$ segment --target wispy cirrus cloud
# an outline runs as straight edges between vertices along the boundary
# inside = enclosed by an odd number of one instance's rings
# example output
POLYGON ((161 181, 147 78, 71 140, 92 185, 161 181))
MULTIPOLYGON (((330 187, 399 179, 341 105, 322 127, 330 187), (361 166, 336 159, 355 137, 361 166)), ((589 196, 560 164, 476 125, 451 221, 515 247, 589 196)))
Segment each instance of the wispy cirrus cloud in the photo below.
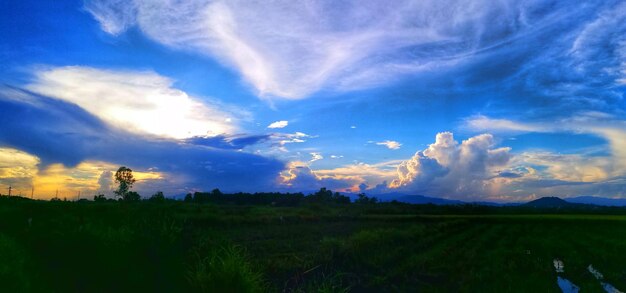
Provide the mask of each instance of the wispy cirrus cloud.
POLYGON ((392 5, 384 1, 348 1, 340 3, 333 1, 307 1, 303 2, 283 1, 193 1, 139 0, 129 1, 87 0, 84 7, 101 23, 102 30, 116 35, 136 24, 147 37, 175 49, 197 52, 216 58, 236 69, 261 95, 294 99, 304 97, 323 88, 340 90, 365 88, 390 82, 408 74, 452 66, 486 50, 497 47, 547 25, 572 10, 566 3, 545 3, 529 1, 417 1, 409 0, 395 1, 392 5))

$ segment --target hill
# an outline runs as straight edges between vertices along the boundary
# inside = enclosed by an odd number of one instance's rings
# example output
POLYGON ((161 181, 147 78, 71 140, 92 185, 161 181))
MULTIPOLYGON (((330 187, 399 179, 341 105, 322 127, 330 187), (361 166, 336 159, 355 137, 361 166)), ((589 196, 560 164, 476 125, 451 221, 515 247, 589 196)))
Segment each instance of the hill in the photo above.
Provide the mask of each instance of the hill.
POLYGON ((522 205, 523 207, 544 208, 567 208, 579 206, 579 204, 571 203, 564 200, 558 197, 543 197, 536 200, 534 200, 522 205))

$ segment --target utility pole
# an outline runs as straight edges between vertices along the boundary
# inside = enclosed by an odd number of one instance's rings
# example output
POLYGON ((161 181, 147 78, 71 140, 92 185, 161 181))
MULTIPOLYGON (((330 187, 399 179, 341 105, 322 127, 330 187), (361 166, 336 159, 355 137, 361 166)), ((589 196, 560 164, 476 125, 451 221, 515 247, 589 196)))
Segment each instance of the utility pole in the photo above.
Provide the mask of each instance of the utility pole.
POLYGON ((9 186, 8 191, 8 195, 10 198, 11 194, 12 188, 13 187, 9 186))
POLYGON ((58 189, 57 189, 55 194, 55 198, 58 199, 58 189))
POLYGON ((31 199, 35 198, 34 197, 34 186, 32 186, 31 191, 31 199))

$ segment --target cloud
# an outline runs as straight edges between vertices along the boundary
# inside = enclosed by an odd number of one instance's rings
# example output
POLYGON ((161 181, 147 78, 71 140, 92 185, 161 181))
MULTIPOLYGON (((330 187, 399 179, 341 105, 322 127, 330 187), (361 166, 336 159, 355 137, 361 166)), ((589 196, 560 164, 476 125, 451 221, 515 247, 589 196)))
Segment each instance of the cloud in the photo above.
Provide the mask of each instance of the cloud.
POLYGON ((0 187, 1 185, 0 194, 6 194, 9 192, 3 188, 10 186, 15 190, 30 190, 32 186, 32 179, 37 173, 37 167, 41 161, 38 158, 27 153, 16 149, 0 147, 0 187))
POLYGON ((395 150, 400 148, 402 145, 402 144, 396 141, 388 140, 380 142, 378 142, 374 143, 377 145, 382 145, 388 148, 389 149, 395 150))
MULTIPOLYGON (((40 162, 38 168, 42 170, 59 163, 66 167, 71 168, 85 162, 105 162, 113 166, 126 165, 134 170, 162 174, 159 179, 153 178, 149 180, 163 182, 163 191, 170 194, 178 194, 196 190, 205 190, 218 187, 227 191, 248 191, 271 190, 280 171, 284 169, 284 164, 276 160, 231 149, 223 149, 186 143, 178 140, 149 137, 125 131, 107 124, 73 104, 17 89, 0 90, 0 122, 3 126, 0 130, 0 145, 22 151, 38 158, 40 162)), ((90 182, 98 189, 97 181, 103 170, 99 170, 90 182)))
POLYGON ((270 139, 275 142, 278 146, 282 147, 286 145, 286 144, 295 143, 302 143, 306 141, 307 140, 305 139, 317 137, 300 132, 296 132, 294 133, 276 133, 270 134, 270 139))
POLYGON ((349 192, 363 192, 362 186, 373 186, 368 192, 380 193, 385 191, 387 184, 385 180, 392 180, 396 174, 395 170, 398 162, 394 161, 386 162, 375 164, 356 163, 332 169, 326 169, 312 170, 310 166, 311 162, 291 161, 281 175, 280 185, 297 190, 309 190, 324 187, 349 192), (380 182, 384 182, 381 187, 380 182))
POLYGON ((106 195, 111 193, 113 189, 113 175, 114 175, 112 171, 102 171, 99 178, 98 179, 98 187, 97 191, 101 193, 106 195))
POLYGON ((624 195, 623 184, 626 177, 622 162, 612 155, 604 156, 581 154, 562 154, 554 152, 533 150, 514 154, 509 147, 497 147, 496 140, 492 134, 480 134, 458 142, 450 131, 437 134, 434 143, 407 160, 401 161, 392 161, 375 164, 356 163, 335 168, 312 170, 309 163, 293 162, 283 171, 280 184, 294 190, 330 187, 352 192, 365 192, 373 194, 396 192, 472 200, 517 201, 529 200, 542 196, 558 196, 565 197, 585 195, 607 196, 611 197, 624 195))
POLYGON ((311 157, 311 161, 310 159, 309 163, 312 163, 316 161, 321 160, 324 158, 321 153, 317 152, 312 152, 310 153, 311 157))
POLYGON ((332 190, 346 190, 359 183, 358 181, 352 178, 335 178, 331 176, 321 175, 311 169, 307 163, 296 161, 288 163, 287 168, 281 173, 279 185, 285 188, 300 191, 310 191, 325 187, 332 190))
POLYGON ((41 95, 57 98, 77 105, 111 125, 136 133, 179 139, 191 137, 232 133, 237 129, 234 123, 227 122, 238 119, 237 110, 217 102, 190 96, 182 91, 172 87, 173 81, 150 71, 103 70, 89 67, 70 66, 54 68, 39 69, 34 72, 35 78, 26 88, 41 95))
POLYGON ((605 167, 606 172, 617 176, 626 172, 626 121, 608 113, 593 111, 585 111, 574 113, 569 117, 549 121, 533 122, 521 122, 505 119, 494 119, 484 116, 476 116, 466 119, 464 127, 470 130, 477 131, 492 131, 504 133, 536 132, 543 133, 570 133, 577 134, 584 133, 594 135, 602 138, 606 140, 610 146, 612 159, 611 166, 605 167))
POLYGON ((231 149, 240 150, 248 146, 254 145, 265 141, 270 139, 272 135, 218 135, 216 136, 212 136, 206 137, 198 136, 187 139, 184 141, 190 144, 207 146, 216 148, 227 149, 231 149))
POLYGON ((450 67, 469 59, 475 55, 507 43, 553 22, 555 18, 567 12, 568 5, 521 1, 437 1, 399 0, 392 5, 382 2, 347 1, 338 4, 334 1, 307 1, 303 3, 290 1, 190 1, 146 0, 124 1, 88 0, 84 6, 100 24, 103 30, 115 35, 134 25, 150 38, 173 49, 196 52, 215 58, 237 70, 261 95, 288 98, 302 98, 323 88, 346 90, 365 88, 387 83, 410 74, 450 67))
POLYGON ((509 134, 524 133, 555 133, 590 134, 605 139, 608 145, 608 155, 603 155, 583 153, 569 154, 562 154, 557 151, 541 150, 530 150, 513 156, 508 165, 500 174, 500 195, 504 195, 513 200, 517 197, 533 195, 538 196, 559 196, 566 197, 571 196, 590 195, 610 197, 625 195, 624 190, 619 188, 619 184, 626 175, 626 121, 613 114, 595 111, 582 111, 573 113, 568 116, 556 119, 536 121, 529 119, 524 122, 506 119, 495 119, 484 116, 476 116, 466 120, 465 127, 470 130, 479 131, 492 131, 509 134), (501 176, 508 174, 512 176, 501 176))
POLYGON ((587 156, 579 154, 561 154, 544 151, 540 152, 525 152, 516 156, 515 160, 511 163, 515 165, 526 166, 541 166, 543 170, 541 171, 544 175, 540 177, 570 182, 599 182, 612 177, 611 171, 612 167, 612 163, 610 158, 605 156, 587 156))
POLYGON ((486 134, 475 136, 463 141, 459 144, 450 132, 443 132, 436 135, 436 141, 423 151, 417 152, 412 158, 401 163, 397 169, 398 178, 390 182, 390 187, 401 190, 415 192, 429 195, 463 197, 479 197, 489 193, 489 180, 498 173, 498 169, 507 165, 511 157, 510 148, 494 148, 495 143, 492 135, 486 134))
POLYGON ((267 126, 267 128, 274 129, 280 128, 284 128, 284 127, 288 126, 288 121, 282 120, 283 121, 278 121, 274 122, 267 126))
POLYGON ((117 35, 126 30, 135 23, 135 17, 137 12, 136 7, 132 1, 120 0, 110 0, 106 1, 85 1, 84 6, 85 10, 89 11, 100 24, 103 31, 113 35, 117 35))
POLYGON ((540 124, 536 124, 515 122, 511 120, 505 119, 495 119, 482 115, 475 115, 465 120, 465 124, 464 127, 471 130, 479 131, 483 131, 488 130, 494 132, 506 132, 510 133, 521 132, 546 132, 545 125, 540 124))

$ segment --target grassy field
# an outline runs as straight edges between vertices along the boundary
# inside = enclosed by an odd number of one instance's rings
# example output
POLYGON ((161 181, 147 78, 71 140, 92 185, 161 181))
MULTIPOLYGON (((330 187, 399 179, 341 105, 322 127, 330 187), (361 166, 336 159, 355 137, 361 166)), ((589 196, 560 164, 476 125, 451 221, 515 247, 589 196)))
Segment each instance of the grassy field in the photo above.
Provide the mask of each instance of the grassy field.
POLYGON ((49 202, 6 199, 0 200, 0 285, 3 292, 186 292, 551 292, 560 292, 552 261, 557 258, 565 263, 565 272, 560 274, 580 287, 582 292, 604 292, 599 282, 586 268, 591 264, 604 275, 605 281, 622 290, 626 287, 626 216, 603 214, 526 214, 501 212, 488 214, 462 214, 464 210, 428 213, 429 207, 396 206, 392 204, 277 207, 198 204, 178 202, 153 203, 83 202, 49 202))

